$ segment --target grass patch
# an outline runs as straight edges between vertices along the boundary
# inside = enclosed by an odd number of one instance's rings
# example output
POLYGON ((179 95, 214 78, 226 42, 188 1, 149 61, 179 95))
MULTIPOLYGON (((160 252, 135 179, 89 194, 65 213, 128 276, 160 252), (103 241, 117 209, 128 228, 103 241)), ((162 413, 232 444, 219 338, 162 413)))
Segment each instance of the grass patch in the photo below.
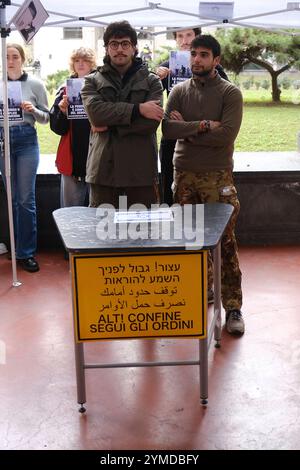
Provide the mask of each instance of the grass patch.
MULTIPOLYGON (((252 89, 246 90, 242 88, 241 90, 243 97, 245 103, 251 103, 253 102, 258 104, 260 103, 268 105, 272 103, 271 99, 272 97, 271 93, 271 89, 265 90, 264 89, 256 90, 252 89)), ((281 90, 281 96, 280 94, 281 101, 278 106, 281 106, 283 104, 300 104, 300 89, 294 89, 292 88, 287 90, 281 90)))
POLYGON ((245 103, 244 108, 244 113, 242 125, 237 139, 235 143, 235 151, 295 151, 297 148, 297 134, 300 130, 300 123, 299 119, 300 113, 300 109, 299 105, 289 103, 277 105, 270 103, 245 103))
MULTIPOLYGON (((244 101, 244 112, 242 125, 235 146, 235 151, 295 151, 297 148, 297 135, 300 130, 300 90, 282 90, 281 98, 282 102, 279 104, 275 104, 270 101, 270 90, 242 90, 244 101)), ((56 152, 60 137, 53 133, 48 125, 41 125, 37 124, 37 129, 39 140, 41 154, 55 154, 56 152)), ((161 125, 157 134, 159 143, 161 138, 161 125)), ((50 105, 54 102, 54 97, 49 97, 49 101, 50 105)))
MULTIPOLYGON (((45 125, 36 123, 38 138, 40 149, 40 154, 54 154, 56 153, 60 137, 51 130, 49 124, 45 125)), ((55 94, 49 94, 48 92, 48 96, 49 110, 52 105, 55 99, 55 94)))
POLYGON ((37 131, 40 149, 40 153, 43 154, 55 154, 57 149, 60 138, 61 137, 55 134, 55 133, 51 131, 49 125, 47 125, 37 124, 37 131))

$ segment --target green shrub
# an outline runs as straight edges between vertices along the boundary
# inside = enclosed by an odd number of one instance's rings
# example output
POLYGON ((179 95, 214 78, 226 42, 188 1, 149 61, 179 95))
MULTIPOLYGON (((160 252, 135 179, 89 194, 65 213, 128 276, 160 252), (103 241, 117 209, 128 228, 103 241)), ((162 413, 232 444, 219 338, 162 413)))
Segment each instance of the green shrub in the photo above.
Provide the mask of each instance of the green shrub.
POLYGON ((268 90, 270 87, 270 81, 266 79, 262 81, 261 86, 262 88, 268 90))
POLYGON ((282 88, 286 90, 290 88, 291 84, 291 81, 286 77, 282 78, 282 79, 278 81, 280 88, 282 87, 282 88))
POLYGON ((66 79, 70 74, 69 70, 60 70, 56 72, 56 73, 48 75, 46 79, 46 87, 47 91, 51 94, 57 90, 64 82, 66 79))
POLYGON ((252 84, 251 81, 252 80, 247 80, 243 82, 242 85, 244 89, 248 90, 250 89, 252 84))
POLYGON ((299 88, 300 90, 300 80, 296 80, 292 83, 294 84, 292 85, 294 89, 298 90, 299 88))
POLYGON ((169 46, 161 46, 160 48, 154 51, 155 53, 155 59, 153 60, 151 66, 152 64, 153 69, 155 68, 161 63, 167 60, 169 60, 170 51, 175 49, 169 46))
POLYGON ((234 74, 234 75, 229 74, 229 78, 231 82, 239 88, 240 88, 241 84, 241 82, 239 76, 234 74))

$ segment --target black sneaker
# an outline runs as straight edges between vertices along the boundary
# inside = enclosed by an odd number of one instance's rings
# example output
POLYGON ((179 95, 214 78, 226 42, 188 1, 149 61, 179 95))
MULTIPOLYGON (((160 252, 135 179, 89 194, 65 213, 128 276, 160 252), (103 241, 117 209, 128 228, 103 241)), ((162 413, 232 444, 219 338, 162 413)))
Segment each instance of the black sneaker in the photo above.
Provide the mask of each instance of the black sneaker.
POLYGON ((207 295, 207 300, 208 304, 210 304, 214 303, 214 292, 212 288, 210 288, 209 290, 208 288, 207 295))
POLYGON ((233 335, 243 335, 245 330, 245 324, 242 315, 241 311, 238 309, 234 309, 226 312, 226 328, 227 332, 233 335))
POLYGON ((19 265, 26 271, 31 272, 36 272, 40 270, 39 265, 37 261, 36 261, 34 257, 28 257, 30 258, 23 259, 19 259, 17 260, 19 265))

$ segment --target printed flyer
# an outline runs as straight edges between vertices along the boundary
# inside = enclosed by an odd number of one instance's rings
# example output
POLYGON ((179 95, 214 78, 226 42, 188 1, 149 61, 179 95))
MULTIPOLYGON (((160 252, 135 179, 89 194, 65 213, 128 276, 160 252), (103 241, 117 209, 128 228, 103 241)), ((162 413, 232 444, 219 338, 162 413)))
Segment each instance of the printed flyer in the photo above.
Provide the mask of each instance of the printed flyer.
MULTIPOLYGON (((23 109, 21 108, 22 98, 21 81, 8 81, 7 85, 8 89, 8 104, 9 122, 23 122, 23 109)), ((3 82, 1 82, 0 89, 0 120, 4 120, 3 89, 3 82)))
POLYGON ((192 77, 192 72, 190 66, 190 51, 170 51, 169 63, 169 67, 170 71, 169 78, 168 89, 171 90, 173 86, 192 77))
POLYGON ((66 86, 67 91, 68 105, 67 115, 68 119, 88 119, 82 102, 81 94, 80 93, 84 82, 84 78, 74 78, 72 79, 67 79, 67 88, 66 86))

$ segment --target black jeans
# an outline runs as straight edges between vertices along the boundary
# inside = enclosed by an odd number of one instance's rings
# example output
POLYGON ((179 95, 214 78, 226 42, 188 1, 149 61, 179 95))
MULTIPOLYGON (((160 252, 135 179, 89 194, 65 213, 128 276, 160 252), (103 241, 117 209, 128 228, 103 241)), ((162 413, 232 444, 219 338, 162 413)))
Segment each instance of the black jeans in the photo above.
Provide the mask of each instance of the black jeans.
POLYGON ((161 179, 162 203, 167 203, 170 207, 173 203, 173 195, 172 191, 173 175, 173 159, 174 151, 176 143, 176 140, 169 140, 162 138, 160 148, 160 153, 159 151, 160 156, 161 168, 161 179))

